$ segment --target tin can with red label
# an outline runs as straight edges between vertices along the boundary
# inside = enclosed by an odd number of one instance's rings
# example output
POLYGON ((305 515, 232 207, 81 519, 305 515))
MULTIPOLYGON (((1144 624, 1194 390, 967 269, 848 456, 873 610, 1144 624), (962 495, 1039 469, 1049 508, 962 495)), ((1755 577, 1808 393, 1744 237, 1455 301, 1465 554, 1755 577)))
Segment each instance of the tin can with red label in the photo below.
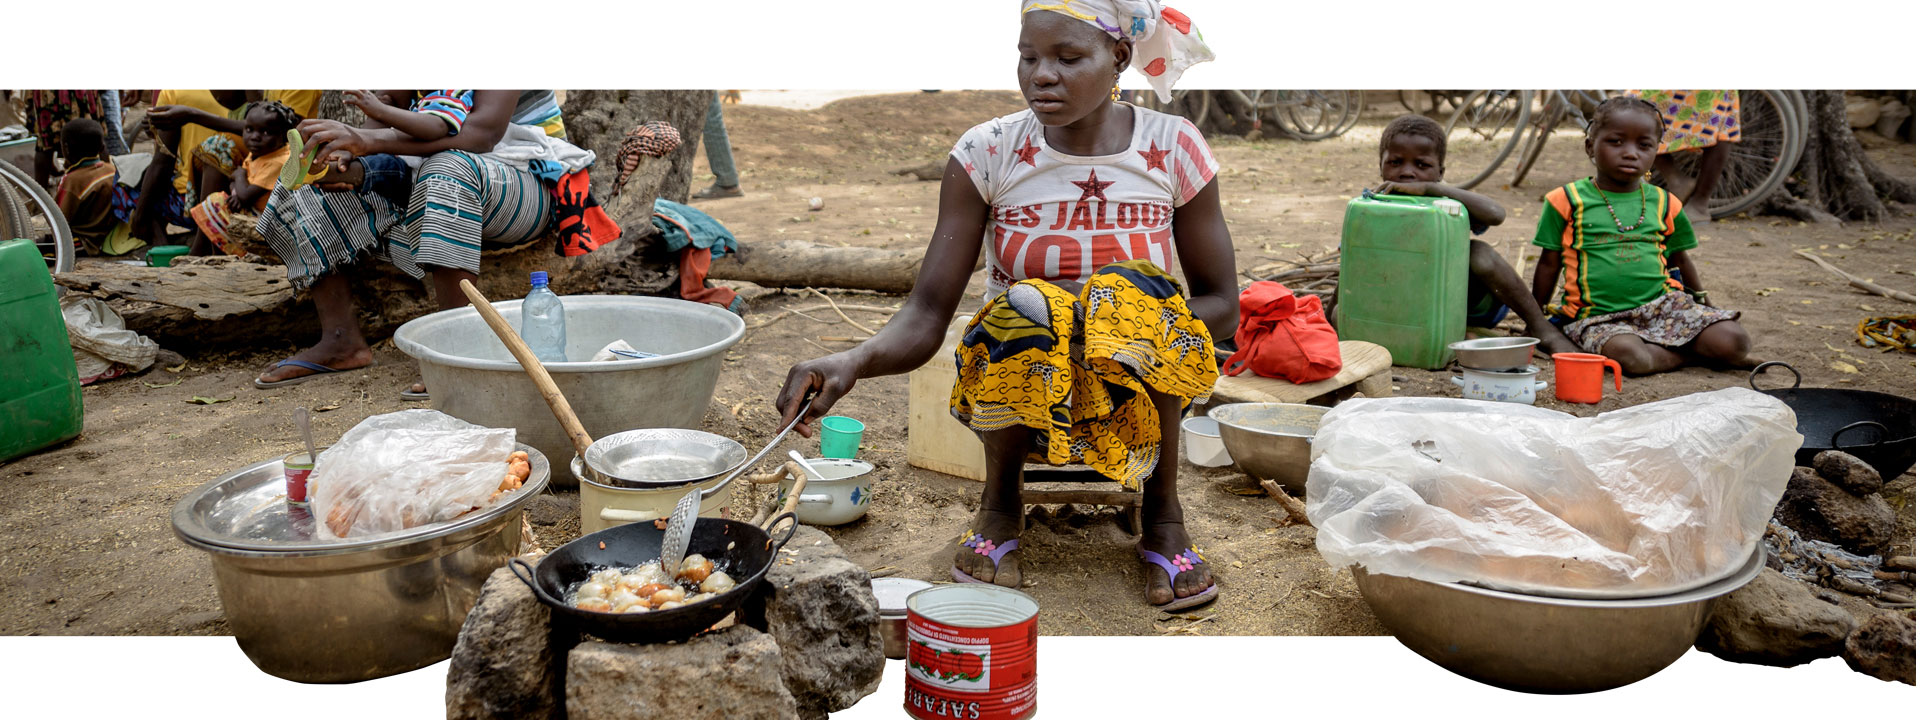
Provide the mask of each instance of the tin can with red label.
POLYGON ((283 460, 283 468, 286 481, 286 496, 289 503, 298 506, 305 506, 309 502, 307 480, 315 466, 314 459, 304 452, 289 453, 283 460))
POLYGON ((989 584, 955 584, 922 590, 908 597, 906 707, 910 715, 923 720, 1025 720, 1037 711, 1037 601, 1023 592, 989 584))

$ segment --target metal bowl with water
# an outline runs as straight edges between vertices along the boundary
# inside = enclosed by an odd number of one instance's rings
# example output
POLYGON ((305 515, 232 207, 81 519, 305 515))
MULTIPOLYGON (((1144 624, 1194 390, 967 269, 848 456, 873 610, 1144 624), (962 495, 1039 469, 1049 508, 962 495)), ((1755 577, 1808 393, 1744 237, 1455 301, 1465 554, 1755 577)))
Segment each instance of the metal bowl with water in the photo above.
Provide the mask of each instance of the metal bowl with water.
POLYGON ((522 487, 493 505, 454 520, 365 539, 327 540, 316 537, 311 513, 286 502, 284 472, 280 459, 253 464, 198 487, 177 503, 171 515, 175 533, 185 544, 208 553, 225 618, 241 649, 262 671, 285 679, 311 683, 355 682, 406 672, 447 659, 485 580, 520 550, 522 508, 546 489, 551 475, 548 460, 534 448, 520 443, 517 449, 528 452, 531 472, 522 487))
POLYGON ((583 477, 613 487, 644 489, 682 486, 710 479, 733 471, 747 460, 747 451, 740 443, 728 438, 696 430, 649 428, 615 433, 595 440, 585 453, 583 477))
POLYGON ((1453 673, 1491 685, 1517 691, 1556 694, 1595 692, 1631 684, 1657 673, 1686 653, 1701 633, 1715 599, 1737 590, 1755 577, 1765 563, 1764 549, 1757 547, 1743 564, 1712 582, 1681 592, 1651 597, 1612 599, 1576 599, 1512 593, 1455 583, 1438 583, 1399 576, 1369 574, 1359 566, 1352 569, 1356 584, 1377 617, 1403 645, 1453 673))
POLYGON ((1218 423, 1220 436, 1237 468, 1256 479, 1272 480, 1294 495, 1304 495, 1310 460, 1311 442, 1328 407, 1287 403, 1238 403, 1213 408, 1207 415, 1218 423))
POLYGON ((1531 364, 1534 349, 1539 343, 1538 339, 1530 337, 1496 337, 1467 340, 1451 343, 1448 348, 1454 351, 1457 362, 1464 368, 1495 372, 1523 370, 1531 364))

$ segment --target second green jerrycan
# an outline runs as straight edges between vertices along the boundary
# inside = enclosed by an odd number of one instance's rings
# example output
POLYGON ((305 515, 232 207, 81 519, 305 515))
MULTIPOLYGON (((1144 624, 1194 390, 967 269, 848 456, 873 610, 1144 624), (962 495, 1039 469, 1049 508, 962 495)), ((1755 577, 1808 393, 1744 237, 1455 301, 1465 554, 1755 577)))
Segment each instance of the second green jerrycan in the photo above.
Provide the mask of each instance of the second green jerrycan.
POLYGON ((0 240, 0 362, 5 364, 0 373, 0 462, 78 436, 84 423, 81 389, 65 323, 46 262, 36 245, 30 240, 0 240))
POLYGON ((1465 333, 1466 295, 1470 253, 1469 221, 1463 204, 1448 198, 1375 194, 1369 191, 1348 203, 1342 233, 1336 319, 1340 339, 1371 342, 1388 349, 1395 365, 1428 369, 1441 369, 1453 359, 1449 344, 1461 340, 1465 333))

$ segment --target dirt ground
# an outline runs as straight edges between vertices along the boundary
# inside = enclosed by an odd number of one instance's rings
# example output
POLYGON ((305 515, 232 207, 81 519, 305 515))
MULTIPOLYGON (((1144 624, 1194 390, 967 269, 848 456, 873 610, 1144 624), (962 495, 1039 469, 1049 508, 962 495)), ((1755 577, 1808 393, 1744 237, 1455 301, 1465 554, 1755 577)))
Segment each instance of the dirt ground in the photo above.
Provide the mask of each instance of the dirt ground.
MULTIPOLYGON (((295 348, 291 340, 243 354, 207 354, 180 347, 190 363, 85 388, 86 426, 81 439, 0 466, 0 634, 198 635, 226 633, 207 558, 174 538, 168 515, 189 490, 234 468, 297 450, 292 408, 336 408, 314 416, 316 438, 327 443, 367 416, 413 407, 396 393, 416 377, 411 360, 383 340, 373 368, 267 392, 248 384, 257 372, 295 348), (188 404, 195 395, 234 399, 214 405, 188 404)), ((1310 527, 1280 527, 1281 510, 1238 472, 1186 467, 1180 483, 1190 528, 1221 576, 1222 600, 1185 617, 1167 617, 1144 604, 1145 575, 1113 510, 1082 506, 1033 508, 1023 545, 1030 591, 1043 605, 1043 632, 1082 635, 1330 635, 1382 633, 1348 576, 1319 558, 1310 527)), ((1020 109, 1012 93, 972 91, 856 97, 810 111, 730 104, 726 117, 747 196, 701 205, 748 243, 786 238, 841 245, 882 247, 926 242, 939 186, 888 171, 941 160, 955 138, 971 124, 1020 109), (822 212, 807 211, 811 196, 825 200, 822 212)), ((1811 248, 1839 266, 1893 288, 1914 288, 1914 219, 1910 214, 1883 225, 1812 226, 1775 218, 1737 218, 1704 227, 1696 261, 1720 305, 1742 310, 1758 357, 1792 362, 1809 386, 1861 388, 1914 396, 1915 356, 1874 352, 1851 343, 1853 325, 1862 317, 1912 313, 1912 305, 1854 291, 1791 251, 1811 248)), ((1402 108, 1382 103, 1342 138, 1315 143, 1210 137, 1221 164, 1222 196, 1241 268, 1335 248, 1346 201, 1376 181, 1378 131, 1402 108)), ((829 531, 866 567, 929 580, 947 580, 953 541, 977 507, 978 484, 906 465, 906 375, 868 380, 834 409, 867 423, 864 453, 882 476, 867 518, 829 531)), ((770 400, 791 363, 847 344, 821 338, 858 334, 828 312, 752 330, 729 354, 703 428, 756 447, 777 428, 770 400)), ((1531 270, 1530 238, 1542 191, 1588 172, 1576 135, 1567 131, 1551 142, 1525 188, 1478 187, 1509 208, 1509 220, 1484 238, 1531 270)), ((1580 415, 1745 383, 1745 373, 1693 369, 1632 380, 1597 406, 1570 406, 1546 397, 1540 404, 1580 415)), ((548 548, 578 535, 577 494, 563 491, 536 501, 530 515, 548 548)), ((1395 368, 1401 395, 1453 395, 1446 372, 1395 368)), ((1868 139, 1871 155, 1891 172, 1912 178, 1915 146, 1868 139)), ((747 322, 815 301, 776 292, 751 302, 747 322)), ((1891 491, 1911 553, 1914 481, 1909 473, 1891 491)), ((860 303, 897 305, 900 298, 841 294, 860 303)), ((813 443, 795 438, 785 445, 811 452, 813 443)), ((767 497, 736 499, 736 508, 767 497)))

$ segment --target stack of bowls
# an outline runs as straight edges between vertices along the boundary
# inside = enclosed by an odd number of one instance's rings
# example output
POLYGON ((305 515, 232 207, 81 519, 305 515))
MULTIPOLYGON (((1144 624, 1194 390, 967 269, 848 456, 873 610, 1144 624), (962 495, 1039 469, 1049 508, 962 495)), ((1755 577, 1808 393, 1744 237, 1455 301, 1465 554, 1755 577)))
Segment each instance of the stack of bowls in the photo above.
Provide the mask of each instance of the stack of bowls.
MULTIPOLYGON (((576 455, 571 462, 572 475, 578 480, 581 496, 581 532, 586 534, 622 524, 655 520, 671 516, 678 501, 696 486, 704 490, 716 486, 747 460, 747 449, 731 439, 696 430, 664 428, 648 428, 615 433, 595 440, 583 458, 576 455)), ((700 503, 699 517, 719 517, 731 494, 718 491, 700 503)))
POLYGON ((1463 398, 1533 404, 1538 391, 1544 389, 1546 383, 1535 380, 1540 370, 1531 364, 1533 351, 1539 340, 1529 337, 1501 337, 1460 341, 1449 345, 1463 374, 1453 377, 1454 384, 1461 387, 1463 398))

